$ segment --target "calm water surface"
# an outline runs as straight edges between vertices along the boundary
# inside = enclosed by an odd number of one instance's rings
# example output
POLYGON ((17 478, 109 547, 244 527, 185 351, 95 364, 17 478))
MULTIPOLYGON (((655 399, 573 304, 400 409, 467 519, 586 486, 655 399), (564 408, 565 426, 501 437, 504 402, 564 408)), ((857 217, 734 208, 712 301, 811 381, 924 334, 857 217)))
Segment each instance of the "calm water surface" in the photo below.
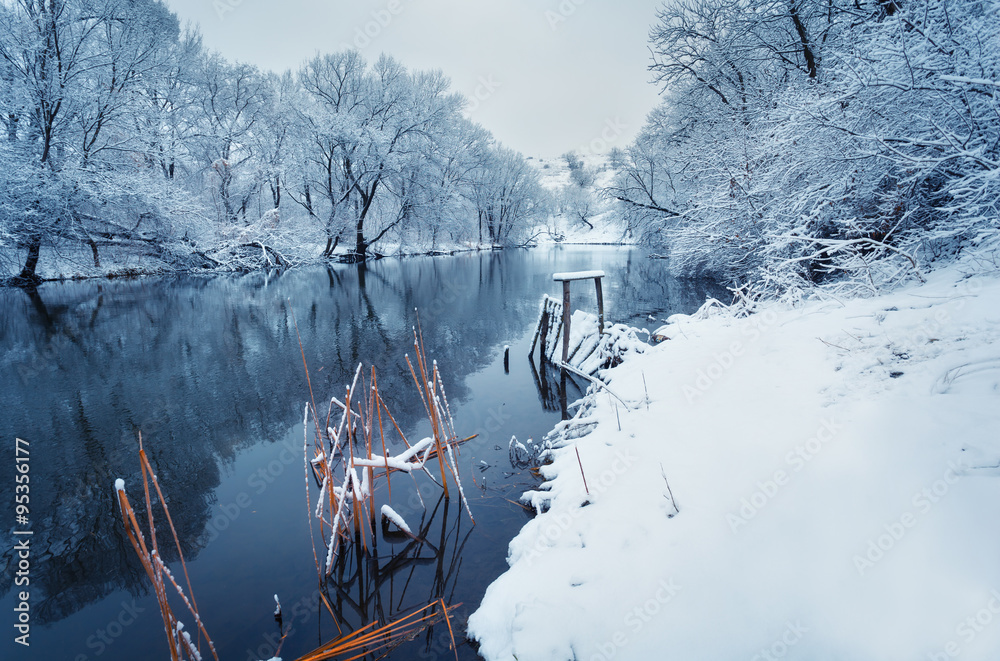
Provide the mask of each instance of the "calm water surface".
MULTIPOLYGON (((280 655, 292 660, 338 634, 319 600, 304 497, 302 411, 308 395, 293 318, 297 321, 317 401, 342 396, 359 362, 377 367, 380 390, 408 439, 420 439, 428 428, 403 356, 412 352, 412 330, 418 308, 427 352, 441 367, 459 435, 480 434, 462 448, 459 466, 477 525, 472 526, 457 500, 445 501, 426 477, 394 476, 391 503, 429 544, 380 536, 370 557, 345 552, 328 595, 347 627, 395 616, 440 597, 458 604, 458 628, 478 605, 488 584, 506 569, 506 545, 530 515, 515 502, 534 478, 510 466, 506 447, 511 436, 541 438, 560 418, 558 402, 534 373, 526 357, 541 295, 560 291, 552 272, 604 268, 608 319, 654 329, 667 314, 691 311, 717 290, 706 284, 675 281, 666 275, 663 263, 630 249, 561 247, 299 269, 281 274, 45 284, 32 297, 19 290, 0 290, 0 427, 4 522, 12 530, 14 437, 31 442, 31 648, 15 646, 9 625, 15 600, 12 543, 5 543, 0 561, 0 601, 3 659, 127 660, 168 658, 161 617, 122 528, 113 490, 114 479, 123 477, 134 503, 142 493, 136 442, 139 431, 165 491, 189 567, 201 614, 223 660, 269 659, 279 638, 272 594, 280 597, 289 634, 280 655), (503 370, 503 345, 511 346, 510 372, 503 370)), ((394 652, 392 658, 455 658, 447 649, 447 631, 440 626, 394 652)), ((574 307, 594 308, 593 288, 581 282, 574 288, 574 307)), ((477 658, 474 648, 463 641, 459 658, 477 658)), ((376 494, 379 502, 389 501, 384 483, 376 494)), ((176 610, 191 629, 191 616, 176 610)))

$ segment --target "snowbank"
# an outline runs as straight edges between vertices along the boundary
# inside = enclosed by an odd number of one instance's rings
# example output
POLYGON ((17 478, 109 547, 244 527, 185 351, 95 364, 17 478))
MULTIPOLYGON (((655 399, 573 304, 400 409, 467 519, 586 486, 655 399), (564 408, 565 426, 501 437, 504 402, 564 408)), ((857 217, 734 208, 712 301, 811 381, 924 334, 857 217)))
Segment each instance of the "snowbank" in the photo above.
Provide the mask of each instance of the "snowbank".
POLYGON ((468 629, 486 659, 773 659, 846 660, 1000 658, 1000 330, 1000 277, 964 276, 956 268, 932 274, 927 284, 873 299, 805 303, 794 309, 772 304, 741 320, 722 309, 705 319, 673 317, 673 338, 607 373, 614 391, 630 402, 631 413, 600 392, 588 413, 600 424, 575 445, 557 449, 545 470, 550 509, 527 524, 509 546, 509 570, 490 586, 468 629))

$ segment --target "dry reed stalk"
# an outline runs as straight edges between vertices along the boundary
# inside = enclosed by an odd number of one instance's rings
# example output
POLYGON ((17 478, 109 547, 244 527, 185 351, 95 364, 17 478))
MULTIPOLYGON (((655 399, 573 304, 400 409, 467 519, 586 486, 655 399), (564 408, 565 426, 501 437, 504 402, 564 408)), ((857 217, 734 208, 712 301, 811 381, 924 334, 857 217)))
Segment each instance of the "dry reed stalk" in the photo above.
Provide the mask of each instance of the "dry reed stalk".
MULTIPOLYGON (((169 650, 172 661, 201 660, 200 644, 195 648, 169 603, 166 587, 168 583, 173 587, 195 619, 199 636, 204 636, 213 659, 218 660, 218 655, 199 614, 177 533, 155 474, 143 449, 140 444, 140 459, 150 538, 149 546, 137 520, 135 512, 121 484, 116 484, 116 491, 126 533, 143 567, 151 581, 168 637, 169 650), (152 508, 150 481, 166 516, 172 536, 176 545, 190 596, 190 601, 160 557, 152 508)), ((418 610, 381 626, 373 622, 334 640, 299 658, 298 661, 322 661, 347 655, 342 661, 351 661, 379 652, 386 652, 409 640, 441 619, 445 620, 457 660, 457 648, 449 613, 462 604, 448 606, 441 598, 418 610)), ((332 616, 335 610, 321 591, 322 600, 332 616)), ((340 625, 334 616, 335 623, 340 631, 340 625)))
MULTIPOLYGON (((298 343, 306 377, 316 431, 316 440, 314 454, 318 457, 323 448, 322 441, 322 435, 310 374, 294 312, 289 299, 289 310, 292 317, 298 343)), ((305 450, 306 441, 304 445, 304 458, 306 462, 306 482, 307 516, 312 512, 311 501, 309 497, 308 472, 311 463, 305 450)), ((320 574, 320 569, 313 536, 312 526, 310 524, 310 537, 317 573, 320 574)), ((327 462, 323 462, 327 466, 324 477, 331 493, 333 482, 332 476, 327 462)), ((304 417, 304 434, 308 435, 308 405, 307 413, 304 417)), ((329 419, 332 412, 333 399, 331 400, 325 428, 329 429, 329 419)), ((332 503, 331 497, 330 510, 330 515, 333 519, 332 503)), ((331 545, 336 536, 335 532, 331 536, 331 545)), ((316 474, 316 468, 313 464, 314 477, 316 474)), ((343 429, 343 421, 342 419, 341 433, 343 429)), ((333 449, 331 439, 331 454, 333 449)), ((323 531, 321 522, 321 535, 323 531)))
POLYGON ((450 496, 441 449, 441 435, 436 416, 436 411, 432 400, 431 387, 427 379, 426 371, 422 354, 422 348, 418 343, 416 331, 414 329, 414 348, 416 352, 418 365, 420 369, 420 377, 419 381, 408 355, 406 360, 430 421, 439 463, 439 468, 444 492, 446 497, 450 496))
MULTIPOLYGON (((363 364, 359 363, 351 385, 348 389, 345 400, 345 413, 347 417, 346 426, 347 440, 347 444, 350 454, 350 462, 348 466, 347 476, 344 483, 345 491, 349 485, 353 492, 357 485, 352 481, 353 476, 351 472, 354 462, 354 426, 351 419, 352 409, 352 396, 356 387, 358 378, 363 364)), ((353 496, 357 494, 352 494, 351 505, 353 512, 352 516, 355 536, 361 538, 362 543, 364 543, 364 538, 361 533, 360 526, 361 526, 359 512, 358 498, 353 496)))
MULTIPOLYGON (((311 465, 314 476, 321 485, 320 501, 317 505, 316 518, 320 519, 320 534, 326 540, 325 526, 330 528, 329 542, 324 542, 328 549, 325 573, 317 567, 317 571, 320 581, 333 570, 333 562, 340 539, 340 521, 344 502, 346 498, 346 489, 349 484, 349 474, 345 472, 344 488, 340 500, 335 497, 334 489, 336 484, 333 474, 330 460, 335 449, 333 443, 339 444, 339 439, 343 434, 348 417, 348 408, 334 398, 331 402, 336 402, 343 410, 339 431, 331 433, 332 439, 329 454, 322 444, 322 439, 318 439, 314 451, 314 459, 310 462, 307 452, 304 458, 308 470, 311 465), (322 508, 326 508, 327 516, 322 515, 322 508)), ((307 477, 306 484, 307 492, 309 488, 307 477)), ((312 513, 311 507, 306 513, 312 513)))
POLYGON ((213 644, 201 621, 179 539, 157 479, 143 448, 140 435, 140 459, 150 539, 149 547, 136 518, 134 510, 125 492, 123 482, 116 483, 116 491, 126 533, 143 567, 153 586, 167 635, 172 661, 181 661, 185 659, 201 659, 200 640, 203 634, 213 658, 219 661, 213 644), (162 560, 157 540, 149 485, 151 481, 165 515, 178 552, 181 565, 188 588, 189 600, 162 560), (166 585, 169 581, 196 621, 199 634, 199 642, 197 647, 192 644, 190 637, 183 629, 183 625, 174 613, 167 596, 166 585))
POLYGON ((445 445, 448 455, 448 466, 455 480, 461 501, 474 525, 475 521, 470 508, 459 476, 459 472, 452 441, 456 438, 453 422, 444 392, 444 388, 436 361, 433 362, 434 382, 441 392, 440 398, 435 392, 435 405, 439 410, 439 420, 447 421, 444 435, 445 445))
MULTIPOLYGON (((330 528, 330 539, 326 544, 328 550, 325 575, 329 575, 333 567, 333 562, 340 539, 340 521, 344 503, 346 499, 349 476, 345 468, 345 477, 340 499, 335 498, 335 482, 330 461, 331 457, 324 452, 322 446, 315 449, 316 457, 319 461, 318 466, 314 466, 314 473, 318 470, 322 477, 321 499, 325 495, 329 520, 323 518, 318 511, 316 515, 320 520, 320 533, 326 539, 324 524, 330 528)), ((344 422, 347 416, 346 406, 342 418, 341 430, 338 435, 343 433, 344 422)), ((319 578, 322 583, 324 574, 320 574, 319 578)))
POLYGON ((581 474, 587 495, 589 495, 589 488, 587 485, 587 483, 578 447, 575 447, 576 454, 581 473, 581 474))
MULTIPOLYGON (((379 399, 387 415, 393 424, 407 448, 412 448, 412 446, 408 441, 395 420, 380 394, 379 399)), ((424 458, 426 460, 438 457, 437 448, 431 448, 424 458)), ((455 441, 454 445, 459 445, 478 437, 478 433, 465 438, 455 441)), ((436 484, 437 482, 424 466, 423 470, 436 484)), ((390 473, 397 469, 390 469, 390 473)), ((411 372, 412 374, 412 365, 411 372)))
MULTIPOLYGON (((375 373, 375 368, 373 365, 371 369, 372 381, 368 389, 368 397, 366 400, 366 418, 365 423, 366 453, 369 458, 373 456, 372 449, 373 445, 372 440, 372 436, 374 432, 373 422, 375 417, 374 409, 375 403, 374 391, 375 373)), ((368 503, 370 527, 374 535, 375 525, 375 505, 374 501, 375 483, 375 476, 373 467, 368 467, 366 471, 368 486, 368 503)), ((386 463, 388 463, 388 455, 385 455, 386 463)), ((384 438, 382 444, 384 450, 384 438)))
MULTIPOLYGON (((312 500, 309 495, 309 469, 312 468, 314 478, 316 474, 316 468, 309 460, 309 407, 307 403, 302 418, 302 455, 305 460, 306 508, 306 518, 309 524, 309 544, 312 548, 313 554, 313 561, 316 565, 316 574, 322 582, 323 573, 319 566, 319 557, 316 553, 316 538, 313 534, 312 519, 312 500)), ((321 590, 320 595, 339 633, 343 633, 339 623, 333 613, 333 607, 321 590)), ((282 642, 286 638, 282 636, 282 642)))
POLYGON ((313 473, 315 476, 315 468, 308 459, 308 414, 309 410, 307 404, 304 411, 303 425, 304 431, 303 455, 304 459, 304 472, 305 492, 307 507, 306 506, 307 521, 309 525, 310 542, 316 568, 317 575, 320 575, 320 567, 318 557, 316 550, 315 539, 311 518, 312 509, 309 485, 309 478, 310 468, 313 467, 313 473))
MULTIPOLYGON (((388 458, 388 454, 385 442, 385 435, 383 427, 382 410, 384 403, 378 391, 376 373, 373 365, 372 372, 372 389, 378 421, 380 438, 382 443, 383 456, 388 458)), ((389 479, 390 473, 387 460, 386 465, 385 474, 388 491, 389 499, 391 502, 391 480, 389 479)), ((404 443, 406 442, 404 437, 404 443)))
MULTIPOLYGON (((314 553, 321 584, 331 575, 342 544, 352 541, 360 544, 359 552, 368 553, 376 540, 376 507, 374 495, 378 475, 385 475, 391 501, 391 474, 400 469, 392 467, 385 436, 384 412, 408 449, 413 449, 379 392, 376 369, 372 367, 368 384, 362 373, 363 365, 359 363, 343 403, 332 397, 326 426, 332 447, 325 451, 319 433, 310 465, 321 491, 315 514, 326 548, 325 571, 319 570, 318 556, 314 553), (334 478, 332 467, 338 448, 344 461, 343 481, 334 478), (338 428, 335 432, 330 424, 334 404, 343 412, 338 428), (383 472, 375 470, 381 466, 371 465, 380 443, 383 472), (361 452, 365 461, 358 461, 361 452), (355 452, 355 442, 360 448, 355 452)), ((406 360, 432 429, 431 441, 414 456, 413 465, 426 473, 432 481, 443 489, 445 498, 450 498, 449 471, 455 480, 462 503, 474 524, 472 513, 463 491, 455 455, 461 444, 476 436, 458 440, 438 364, 428 360, 419 324, 414 329, 414 361, 407 355, 406 360), (427 462, 436 457, 440 472, 440 484, 428 468, 427 462)), ((307 507, 311 507, 311 499, 307 496, 307 507)))
POLYGON ((455 480, 459 493, 460 499, 474 525, 475 520, 472 514, 461 482, 457 463, 453 449, 455 445, 453 441, 457 438, 454 428, 454 423, 447 400, 442 379, 435 359, 433 366, 434 383, 436 388, 434 397, 435 405, 438 409, 438 417, 444 426, 445 447, 448 453, 449 467, 455 480), (436 389, 440 389, 440 398, 436 393, 436 389))
MULTIPOLYGON (((304 366, 311 403, 313 410, 314 418, 318 419, 318 412, 315 404, 315 400, 311 383, 311 379, 306 359, 304 354, 304 350, 298 328, 297 323, 291 303, 290 299, 288 299, 289 311, 292 317, 296 333, 297 341, 300 349, 300 353, 304 366)), ((317 434, 319 434, 319 430, 317 428, 317 434)))
POLYGON ((440 374, 436 361, 428 369, 428 364, 418 317, 418 322, 413 331, 415 356, 418 370, 414 367, 408 355, 406 361, 430 422, 434 441, 434 454, 437 458, 443 487, 446 499, 451 497, 446 473, 451 473, 459 490, 460 497, 470 517, 474 520, 463 491, 453 450, 453 442, 457 437, 440 374))
POLYGON ((446 498, 449 497, 448 484, 444 469, 444 461, 441 449, 442 439, 446 447, 448 442, 448 437, 443 429, 437 399, 437 382, 435 373, 429 383, 427 376, 427 361, 419 315, 417 311, 417 324, 414 330, 414 343, 426 395, 426 404, 429 411, 435 443, 437 449, 441 476, 446 498))
POLYGON ((341 661, 351 661, 382 652, 387 652, 402 643, 412 638, 441 619, 447 623, 453 649, 457 660, 457 647, 450 621, 449 613, 462 604, 447 606, 441 598, 416 611, 379 627, 375 627, 375 623, 371 623, 346 635, 332 641, 301 657, 296 661, 323 661, 346 655, 341 661))
MULTIPOLYGON (((322 585, 332 573, 342 538, 348 543, 351 524, 362 545, 360 552, 368 552, 367 535, 375 539, 375 471, 373 466, 355 466, 354 442, 363 445, 366 458, 372 458, 376 440, 381 444, 387 482, 391 491, 391 473, 399 469, 391 468, 382 417, 383 410, 407 447, 412 448, 378 390, 376 370, 372 368, 370 385, 364 382, 359 364, 344 402, 331 398, 323 429, 316 407, 301 338, 299 344, 311 398, 304 411, 303 450, 307 511, 312 519, 313 504, 309 492, 309 470, 321 488, 315 511, 321 536, 329 532, 325 573, 320 565, 311 523, 310 538, 317 574, 322 585), (343 479, 338 486, 333 474, 333 458, 338 449, 345 460, 343 479), (308 456, 310 410, 316 427, 312 459, 308 456), (335 404, 343 411, 337 432, 329 426, 335 404), (363 388, 367 388, 367 398, 356 395, 359 377, 363 388), (329 448, 324 444, 324 427, 330 440, 329 448), (365 480, 359 480, 356 468, 362 468, 365 480), (370 519, 370 530, 365 530, 365 518, 370 519), (352 501, 345 510, 348 495, 352 501)), ((201 621, 177 533, 140 437, 140 455, 151 545, 147 545, 123 487, 117 493, 127 535, 153 585, 168 636, 172 661, 200 659, 201 636, 205 637, 213 658, 218 661, 215 649, 201 621), (150 481, 166 516, 175 543, 191 599, 187 597, 161 560, 153 517, 150 481), (199 642, 196 648, 169 604, 166 587, 169 582, 198 622, 199 642)), ((421 335, 414 328, 414 341, 420 378, 410 359, 406 358, 433 431, 433 444, 427 444, 417 462, 436 484, 425 463, 437 457, 446 500, 448 495, 447 465, 459 489, 461 500, 472 518, 462 487, 454 454, 464 442, 473 439, 474 435, 458 441, 438 365, 429 368, 421 335)), ((371 623, 302 657, 299 661, 316 661, 349 654, 353 660, 381 650, 388 650, 413 637, 443 616, 457 657, 457 649, 449 614, 457 605, 448 607, 442 597, 421 609, 382 626, 371 623)), ((334 606, 321 590, 321 599, 342 634, 334 606)), ((415 541, 429 543, 421 537, 410 534, 415 541)))

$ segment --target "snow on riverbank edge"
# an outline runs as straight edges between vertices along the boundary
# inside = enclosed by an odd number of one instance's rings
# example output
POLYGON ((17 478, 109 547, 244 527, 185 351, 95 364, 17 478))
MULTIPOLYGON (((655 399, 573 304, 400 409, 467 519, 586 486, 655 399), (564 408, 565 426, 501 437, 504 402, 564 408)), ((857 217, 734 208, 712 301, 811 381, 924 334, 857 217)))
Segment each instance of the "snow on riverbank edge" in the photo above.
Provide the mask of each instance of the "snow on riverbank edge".
POLYGON ((486 659, 767 659, 847 660, 997 658, 1000 647, 1000 399, 1000 278, 995 274, 966 277, 957 266, 931 274, 927 284, 871 299, 803 303, 794 309, 772 303, 741 320, 722 311, 706 319, 677 316, 672 339, 606 373, 616 393, 637 405, 629 413, 603 392, 595 397, 596 430, 576 442, 590 491, 587 495, 573 445, 557 450, 543 473, 552 492, 551 509, 528 522, 509 546, 509 570, 491 585, 467 629, 486 659))

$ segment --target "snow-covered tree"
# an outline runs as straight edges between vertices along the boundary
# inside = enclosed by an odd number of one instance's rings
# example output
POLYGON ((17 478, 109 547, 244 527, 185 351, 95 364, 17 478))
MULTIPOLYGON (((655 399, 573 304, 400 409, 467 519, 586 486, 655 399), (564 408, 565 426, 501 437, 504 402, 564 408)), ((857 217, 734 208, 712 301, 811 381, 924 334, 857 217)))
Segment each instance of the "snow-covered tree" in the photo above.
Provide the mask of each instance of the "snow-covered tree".
POLYGON ((464 101, 441 72, 411 72, 389 56, 367 63, 356 50, 314 57, 296 73, 271 74, 205 51, 196 32, 181 30, 176 17, 158 0, 14 0, 0 3, 0 187, 0 266, 19 283, 34 284, 48 250, 79 273, 85 254, 92 273, 102 273, 102 253, 148 255, 164 268, 248 268, 331 256, 342 239, 355 259, 364 259, 381 242, 436 247, 439 241, 470 241, 476 236, 478 211, 483 214, 492 243, 506 243, 531 206, 533 180, 521 171, 518 159, 498 149, 489 133, 461 116, 464 101))
POLYGON ((654 55, 652 69, 663 89, 663 104, 652 113, 634 144, 616 156, 617 179, 607 192, 616 199, 629 228, 647 242, 666 248, 676 270, 688 274, 707 272, 737 280, 753 279, 781 289, 843 273, 870 288, 919 273, 917 262, 990 240, 997 232, 997 154, 998 4, 994 1, 836 3, 692 0, 664 7, 651 33, 654 55))
POLYGON ((134 181, 143 177, 137 170, 144 148, 134 129, 134 114, 141 104, 143 81, 160 76, 166 46, 178 37, 177 20, 162 3, 150 0, 79 0, 21 1, 0 7, 0 58, 6 90, 2 101, 7 133, 2 156, 4 162, 2 214, 3 236, 25 255, 17 281, 30 284, 39 280, 36 272, 43 244, 54 246, 67 242, 82 242, 90 247, 95 265, 100 265, 98 243, 117 240, 122 221, 150 204, 134 181))
POLYGON ((492 246, 508 245, 529 238, 524 234, 530 227, 529 220, 534 217, 540 196, 540 188, 537 171, 518 153, 503 147, 499 147, 492 150, 487 160, 473 174, 472 185, 477 214, 480 244, 487 239, 492 246))

